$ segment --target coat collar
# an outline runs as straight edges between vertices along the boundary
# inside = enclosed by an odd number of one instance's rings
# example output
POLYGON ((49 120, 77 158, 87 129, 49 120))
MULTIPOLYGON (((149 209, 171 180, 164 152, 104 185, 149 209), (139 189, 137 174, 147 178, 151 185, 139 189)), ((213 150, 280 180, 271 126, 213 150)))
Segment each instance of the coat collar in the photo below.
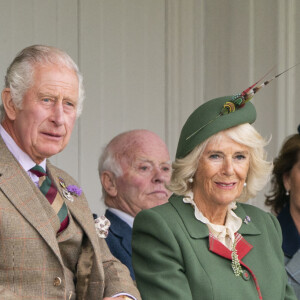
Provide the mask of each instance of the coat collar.
MULTIPOLYGON (((209 231, 207 226, 198 220, 194 216, 194 208, 189 204, 183 203, 183 197, 173 194, 169 200, 170 204, 174 207, 181 218, 185 226, 191 237, 196 239, 199 238, 205 238, 209 236, 209 231)), ((241 227, 238 232, 243 235, 258 235, 262 233, 260 231, 252 221, 247 224, 243 222, 241 227)), ((244 221, 247 215, 241 203, 237 203, 237 209, 233 211, 244 221)))

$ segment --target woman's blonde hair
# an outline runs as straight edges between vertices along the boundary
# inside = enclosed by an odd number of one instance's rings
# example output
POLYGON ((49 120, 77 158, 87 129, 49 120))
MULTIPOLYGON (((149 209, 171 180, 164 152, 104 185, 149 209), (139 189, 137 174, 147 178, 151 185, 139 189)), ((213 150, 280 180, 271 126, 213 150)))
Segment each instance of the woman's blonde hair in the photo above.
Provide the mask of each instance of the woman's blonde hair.
POLYGON ((170 183, 168 187, 171 191, 178 195, 185 195, 192 190, 192 185, 189 181, 190 178, 193 178, 198 166, 199 161, 208 143, 212 142, 216 142, 224 135, 230 138, 234 141, 242 145, 249 147, 250 153, 250 165, 246 180, 247 186, 244 188, 242 193, 237 200, 242 202, 254 197, 258 191, 262 189, 268 180, 271 172, 272 166, 271 162, 266 161, 266 152, 264 148, 268 143, 249 123, 245 123, 220 132, 212 136, 196 147, 185 157, 180 159, 176 159, 172 165, 173 171, 170 183))

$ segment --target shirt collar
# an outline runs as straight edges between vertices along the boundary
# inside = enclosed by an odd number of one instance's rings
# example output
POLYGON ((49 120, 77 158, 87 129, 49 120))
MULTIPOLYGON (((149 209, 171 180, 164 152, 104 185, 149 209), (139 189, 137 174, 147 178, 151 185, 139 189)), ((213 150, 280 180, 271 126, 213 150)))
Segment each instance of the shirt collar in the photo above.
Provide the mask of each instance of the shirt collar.
POLYGON ((237 207, 235 202, 230 203, 228 206, 225 225, 219 225, 211 223, 202 213, 198 208, 194 201, 194 196, 192 191, 189 191, 185 197, 183 197, 183 202, 191 204, 194 208, 194 215, 196 219, 207 225, 211 234, 218 240, 228 248, 231 249, 235 239, 235 234, 240 228, 242 224, 241 218, 236 215, 233 211, 237 207))
POLYGON ((113 208, 109 208, 107 209, 116 215, 125 222, 132 228, 133 227, 134 217, 133 217, 130 215, 118 209, 113 208))
POLYGON ((278 216, 279 217, 277 217, 282 229, 283 239, 282 247, 284 252, 286 256, 291 257, 295 254, 300 247, 300 236, 293 220, 290 213, 290 206, 288 203, 282 210, 278 216))
MULTIPOLYGON (((37 181, 35 180, 36 175, 32 174, 32 173, 28 171, 37 164, 31 159, 29 155, 24 152, 16 143, 13 139, 2 126, 1 124, 0 126, 0 134, 2 138, 8 149, 16 159, 23 168, 29 175, 33 181, 37 181)), ((39 164, 39 165, 44 168, 45 171, 46 169, 46 159, 39 164)))

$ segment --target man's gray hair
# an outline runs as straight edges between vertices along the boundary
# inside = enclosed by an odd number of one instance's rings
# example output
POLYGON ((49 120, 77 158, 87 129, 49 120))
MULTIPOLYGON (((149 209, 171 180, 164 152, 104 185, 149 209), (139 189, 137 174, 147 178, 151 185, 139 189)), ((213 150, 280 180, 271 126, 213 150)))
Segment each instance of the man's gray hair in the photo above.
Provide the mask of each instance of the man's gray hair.
MULTIPOLYGON (((118 162, 117 156, 116 149, 113 147, 111 141, 104 149, 99 159, 98 166, 98 170, 100 181, 101 179, 101 175, 104 171, 108 171, 112 173, 115 177, 119 177, 123 175, 123 171, 119 161, 118 162)), ((102 198, 105 200, 107 194, 105 190, 102 185, 102 198)))
MULTIPOLYGON (((135 130, 130 130, 122 133, 116 136, 105 146, 99 159, 98 168, 98 172, 101 181, 101 175, 104 171, 108 171, 112 173, 116 178, 123 175, 123 170, 120 162, 125 156, 128 160, 133 149, 135 149, 139 142, 140 138, 137 138, 136 134, 142 134, 148 130, 137 129, 135 130), (130 136, 130 139, 127 138, 130 136)), ((104 188, 102 186, 102 196, 104 200, 107 194, 104 188)))
MULTIPOLYGON (((79 68, 69 55, 65 52, 57 48, 43 45, 33 45, 21 50, 10 65, 7 70, 5 78, 5 88, 9 88, 11 92, 13 102, 18 108, 22 107, 23 96, 33 83, 33 77, 36 64, 37 65, 48 64, 52 64, 66 67, 75 72, 77 76, 79 85, 78 97, 77 118, 81 113, 85 94, 83 84, 83 78, 79 71, 79 68)), ((3 104, 0 105, 0 122, 3 121, 5 114, 3 104)))
POLYGON ((109 171, 113 173, 116 177, 122 176, 123 175, 123 171, 119 162, 116 156, 116 152, 114 150, 112 146, 111 148, 109 143, 104 149, 99 159, 98 169, 99 175, 100 176, 105 171, 109 171))

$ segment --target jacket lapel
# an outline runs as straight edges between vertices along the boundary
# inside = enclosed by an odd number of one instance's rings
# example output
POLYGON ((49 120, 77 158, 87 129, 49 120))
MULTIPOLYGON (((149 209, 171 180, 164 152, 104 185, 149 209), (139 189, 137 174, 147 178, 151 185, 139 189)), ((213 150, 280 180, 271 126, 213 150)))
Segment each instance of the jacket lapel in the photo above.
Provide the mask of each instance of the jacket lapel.
POLYGON ((237 203, 237 208, 234 210, 235 214, 241 218, 243 222, 241 227, 238 231, 241 235, 245 236, 250 235, 260 235, 261 233, 261 231, 256 227, 255 223, 251 221, 251 216, 247 216, 246 212, 245 211, 240 203, 237 203), (249 219, 250 217, 250 221, 246 221, 246 219, 249 219))
POLYGON ((62 264, 62 259, 60 253, 55 234, 41 203, 47 201, 45 197, 35 185, 24 170, 15 159, 14 157, 7 148, 1 137, 0 138, 0 155, 1 159, 0 166, 0 188, 10 202, 14 205, 16 209, 40 234, 45 241, 57 256, 62 264))
POLYGON ((200 239, 207 238, 209 235, 209 231, 207 226, 195 218, 194 213, 194 208, 189 204, 183 202, 182 197, 183 196, 178 196, 173 194, 169 200, 171 204, 175 209, 180 217, 188 232, 191 238, 196 239, 200 239))
POLYGON ((288 262, 285 267, 288 274, 296 281, 300 284, 300 274, 299 270, 300 258, 300 248, 288 262))
POLYGON ((47 162, 47 171, 49 175, 54 181, 59 192, 65 201, 69 211, 76 220, 83 230, 86 236, 89 240, 94 250, 96 260, 98 264, 98 269, 101 277, 104 278, 103 268, 100 266, 102 259, 100 255, 101 253, 99 243, 99 238, 96 233, 94 220, 84 195, 82 194, 79 196, 73 196, 73 201, 66 199, 63 195, 63 189, 59 183, 61 177, 66 183, 66 185, 70 184, 66 180, 64 172, 52 166, 51 162, 47 162))
POLYGON ((107 210, 105 215, 111 222, 110 231, 121 240, 121 244, 127 253, 131 256, 132 254, 131 244, 132 230, 129 225, 113 213, 111 211, 107 210))
MULTIPOLYGON (((218 255, 228 259, 231 260, 232 258, 231 256, 232 252, 214 237, 214 236, 210 234, 209 237, 209 250, 218 255)), ((244 256, 246 256, 253 247, 250 243, 248 243, 239 233, 235 233, 235 237, 237 241, 236 248, 238 254, 239 260, 242 260, 244 256)))
MULTIPOLYGON (((177 211, 183 222, 191 238, 196 239, 203 239, 208 238, 208 246, 209 250, 218 255, 231 260, 231 251, 221 243, 212 236, 209 233, 208 227, 204 224, 195 218, 194 213, 194 208, 190 204, 184 203, 181 196, 172 195, 169 201, 177 211)), ((247 255, 253 247, 250 243, 249 244, 243 236, 252 235, 257 235, 261 234, 260 230, 256 227, 254 223, 250 221, 246 224, 247 223, 243 222, 241 227, 236 235, 237 241, 236 249, 240 259, 247 255)), ((242 206, 237 202, 237 209, 233 211, 244 221, 247 216, 242 206)))

